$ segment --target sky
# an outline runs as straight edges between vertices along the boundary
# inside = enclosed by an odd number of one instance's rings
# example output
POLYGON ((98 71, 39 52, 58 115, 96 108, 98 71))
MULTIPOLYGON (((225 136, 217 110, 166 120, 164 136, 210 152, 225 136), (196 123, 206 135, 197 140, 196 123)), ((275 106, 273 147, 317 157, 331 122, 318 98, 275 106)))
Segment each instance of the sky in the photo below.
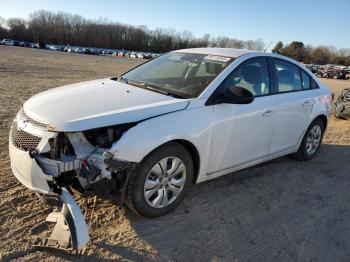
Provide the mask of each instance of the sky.
POLYGON ((88 0, 61 0, 57 1, 39 0, 0 0, 0 16, 4 18, 15 17, 28 18, 29 14, 39 9, 54 11, 63 11, 93 19, 106 18, 112 21, 130 24, 135 26, 144 25, 150 29, 161 28, 172 28, 178 31, 188 30, 198 37, 208 33, 212 36, 226 36, 243 40, 254 40, 261 38, 267 46, 271 41, 270 48, 280 40, 285 43, 297 40, 315 46, 322 45, 333 46, 337 48, 350 48, 350 0, 241 0, 174 0, 170 1, 152 0, 122 0, 100 0, 96 1, 88 0))

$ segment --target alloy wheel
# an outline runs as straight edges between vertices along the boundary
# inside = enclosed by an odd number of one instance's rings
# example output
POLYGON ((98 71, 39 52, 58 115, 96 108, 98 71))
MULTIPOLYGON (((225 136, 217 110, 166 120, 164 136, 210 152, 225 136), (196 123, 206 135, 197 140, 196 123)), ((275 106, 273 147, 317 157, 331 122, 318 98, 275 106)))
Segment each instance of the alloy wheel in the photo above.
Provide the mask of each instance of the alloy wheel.
POLYGON ((308 155, 313 155, 317 150, 320 144, 321 139, 322 135, 322 130, 320 126, 318 125, 316 125, 312 127, 307 137, 306 144, 306 151, 308 155))
POLYGON ((180 194, 185 184, 186 180, 186 167, 183 161, 177 157, 171 156, 162 159, 153 166, 147 175, 144 184, 144 197, 148 205, 154 208, 163 208, 168 206, 175 201, 180 194))

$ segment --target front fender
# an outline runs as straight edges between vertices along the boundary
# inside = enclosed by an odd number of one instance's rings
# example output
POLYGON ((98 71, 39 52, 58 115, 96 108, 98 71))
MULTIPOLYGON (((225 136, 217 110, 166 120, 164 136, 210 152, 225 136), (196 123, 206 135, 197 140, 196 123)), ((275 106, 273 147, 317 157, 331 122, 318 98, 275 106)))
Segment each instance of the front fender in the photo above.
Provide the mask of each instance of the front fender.
POLYGON ((117 142, 113 144, 109 151, 118 159, 134 162, 140 162, 152 151, 162 145, 170 141, 181 139, 191 142, 196 148, 200 155, 200 165, 199 176, 206 170, 206 165, 210 148, 211 134, 211 130, 212 106, 203 106, 196 108, 192 108, 152 118, 139 123, 134 127, 128 130, 117 142))

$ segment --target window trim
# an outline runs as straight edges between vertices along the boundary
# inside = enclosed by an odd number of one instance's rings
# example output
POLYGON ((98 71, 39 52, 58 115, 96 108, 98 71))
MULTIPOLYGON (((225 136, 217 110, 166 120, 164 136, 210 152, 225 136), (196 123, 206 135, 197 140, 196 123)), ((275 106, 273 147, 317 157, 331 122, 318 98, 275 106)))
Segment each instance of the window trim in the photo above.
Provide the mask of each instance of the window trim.
POLYGON ((273 58, 272 60, 273 68, 272 70, 274 74, 275 78, 276 88, 275 90, 276 94, 281 94, 295 92, 302 91, 303 89, 302 79, 300 69, 299 69, 300 67, 295 64, 285 60, 276 58, 278 59, 273 58), (298 71, 300 79, 300 85, 301 89, 296 90, 292 90, 281 92, 279 90, 279 83, 277 71, 276 66, 276 61, 281 61, 285 63, 295 67, 298 71))
MULTIPOLYGON (((231 73, 237 69, 246 62, 253 59, 262 58, 266 59, 268 64, 269 76, 270 92, 271 93, 257 96, 254 96, 254 99, 262 97, 269 96, 285 94, 296 92, 308 91, 318 89, 320 89, 320 87, 316 80, 313 78, 311 74, 297 64, 294 63, 285 59, 280 58, 272 56, 254 56, 256 57, 252 57, 245 60, 230 72, 226 78, 219 84, 215 90, 209 97, 205 103, 205 106, 208 106, 217 104, 215 100, 216 94, 221 91, 223 91, 221 87, 220 89, 222 83, 229 77, 231 73), (278 88, 277 83, 278 85, 278 80, 277 75, 274 68, 274 60, 279 60, 293 65, 297 67, 299 70, 300 76, 301 74, 301 70, 305 72, 310 78, 310 89, 304 89, 302 84, 302 89, 300 90, 294 90, 283 92, 277 92, 278 88), (317 88, 312 88, 312 82, 316 84, 317 88)), ((302 82, 302 77, 301 80, 302 82)))
POLYGON ((274 75, 275 87, 275 93, 271 95, 273 95, 286 94, 296 92, 308 91, 318 89, 320 88, 318 84, 308 72, 304 69, 298 65, 294 63, 287 60, 275 57, 269 57, 269 60, 271 60, 273 75, 274 75), (278 78, 277 73, 274 66, 275 66, 275 60, 282 61, 290 64, 296 66, 299 70, 299 72, 301 80, 302 89, 300 90, 292 90, 284 92, 278 92, 278 78), (301 70, 309 76, 310 80, 310 88, 305 90, 302 84, 301 70), (312 88, 312 82, 314 82, 315 83, 317 87, 316 88, 312 88))
POLYGON ((312 79, 310 75, 306 72, 303 70, 299 70, 301 80, 302 86, 302 90, 312 90, 312 86, 311 83, 312 79), (302 73, 304 72, 309 79, 309 88, 307 89, 304 88, 303 82, 303 78, 302 73))

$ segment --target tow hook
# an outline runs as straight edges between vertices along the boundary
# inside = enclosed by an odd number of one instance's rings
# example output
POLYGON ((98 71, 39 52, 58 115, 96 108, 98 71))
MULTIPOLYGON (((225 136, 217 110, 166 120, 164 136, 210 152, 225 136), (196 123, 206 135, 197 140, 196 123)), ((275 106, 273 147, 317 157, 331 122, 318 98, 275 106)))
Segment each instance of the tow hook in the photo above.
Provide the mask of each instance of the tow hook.
POLYGON ((35 242, 33 246, 39 247, 59 249, 68 250, 78 250, 82 249, 89 240, 88 228, 85 222, 84 217, 79 207, 74 199, 67 189, 63 187, 60 191, 61 191, 58 196, 59 199, 63 204, 62 208, 60 212, 55 211, 49 214, 45 221, 52 222, 56 223, 52 232, 49 238, 45 239, 40 239, 35 242))

